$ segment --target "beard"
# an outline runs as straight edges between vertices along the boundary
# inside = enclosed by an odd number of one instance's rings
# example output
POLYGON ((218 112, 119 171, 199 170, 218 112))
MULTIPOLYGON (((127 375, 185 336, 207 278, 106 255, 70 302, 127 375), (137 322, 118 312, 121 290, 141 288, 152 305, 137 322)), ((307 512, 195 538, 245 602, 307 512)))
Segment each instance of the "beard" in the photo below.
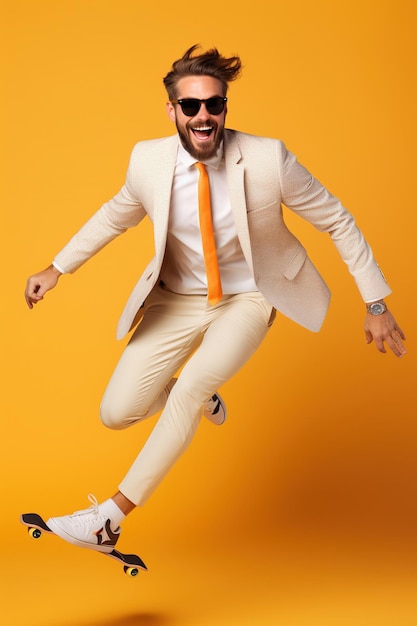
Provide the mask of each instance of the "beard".
POLYGON ((193 143, 191 137, 193 132, 188 124, 188 123, 182 128, 176 123, 177 130, 182 144, 190 155, 199 161, 211 158, 211 157, 215 156, 222 142, 224 133, 224 127, 220 127, 216 124, 210 124, 214 126, 210 137, 214 136, 214 140, 203 142, 197 148, 193 143))

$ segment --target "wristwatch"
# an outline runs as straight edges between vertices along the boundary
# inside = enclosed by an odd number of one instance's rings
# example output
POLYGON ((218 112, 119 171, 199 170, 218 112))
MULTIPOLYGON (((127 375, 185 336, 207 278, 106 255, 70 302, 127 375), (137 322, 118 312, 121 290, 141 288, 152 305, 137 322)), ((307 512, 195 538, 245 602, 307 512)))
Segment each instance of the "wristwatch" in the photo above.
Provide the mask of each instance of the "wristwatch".
POLYGON ((386 310, 387 312, 387 307, 384 301, 378 301, 376 302, 370 303, 366 305, 367 309, 367 312, 371 314, 372 315, 377 316, 383 314, 386 310))

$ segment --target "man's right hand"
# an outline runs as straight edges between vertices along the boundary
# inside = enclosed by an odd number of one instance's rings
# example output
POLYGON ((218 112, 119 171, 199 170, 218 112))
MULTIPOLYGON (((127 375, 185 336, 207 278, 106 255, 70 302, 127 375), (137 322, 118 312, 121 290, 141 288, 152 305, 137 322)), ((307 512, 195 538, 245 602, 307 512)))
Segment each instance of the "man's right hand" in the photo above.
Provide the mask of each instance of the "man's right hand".
POLYGON ((30 277, 27 282, 25 293, 25 297, 27 304, 30 309, 41 300, 42 300, 45 293, 55 287, 61 274, 55 266, 51 265, 46 269, 30 277))

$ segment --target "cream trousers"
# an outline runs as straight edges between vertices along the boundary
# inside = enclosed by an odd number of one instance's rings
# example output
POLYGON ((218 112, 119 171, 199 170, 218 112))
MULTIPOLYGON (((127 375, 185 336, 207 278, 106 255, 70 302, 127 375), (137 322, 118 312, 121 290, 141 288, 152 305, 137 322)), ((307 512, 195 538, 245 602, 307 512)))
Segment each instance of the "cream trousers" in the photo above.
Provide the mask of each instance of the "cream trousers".
POLYGON ((110 428, 121 429, 131 426, 162 410, 160 417, 142 449, 118 489, 135 504, 143 505, 191 441, 201 418, 203 405, 221 385, 231 378, 259 347, 275 317, 275 311, 259 292, 225 296, 216 306, 209 305, 206 296, 175 294, 157 285, 146 301, 143 318, 125 349, 106 390, 101 405, 101 420, 110 428), (174 377, 182 367, 178 379, 174 377))

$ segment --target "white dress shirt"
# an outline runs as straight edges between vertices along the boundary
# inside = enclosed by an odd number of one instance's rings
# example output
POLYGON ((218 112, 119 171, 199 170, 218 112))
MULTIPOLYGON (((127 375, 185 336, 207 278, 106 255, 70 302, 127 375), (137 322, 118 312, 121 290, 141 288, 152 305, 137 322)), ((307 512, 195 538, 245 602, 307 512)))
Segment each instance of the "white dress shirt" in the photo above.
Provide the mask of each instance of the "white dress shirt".
MULTIPOLYGON (((179 141, 178 153, 172 189, 166 255, 161 277, 167 288, 175 293, 201 295, 207 293, 207 284, 198 214, 198 181, 199 173, 194 164, 198 161, 188 153, 179 141)), ((225 162, 223 156, 223 146, 215 156, 205 161, 209 178, 213 223, 223 294, 229 294, 257 291, 257 288, 240 246, 229 199, 225 162)))

